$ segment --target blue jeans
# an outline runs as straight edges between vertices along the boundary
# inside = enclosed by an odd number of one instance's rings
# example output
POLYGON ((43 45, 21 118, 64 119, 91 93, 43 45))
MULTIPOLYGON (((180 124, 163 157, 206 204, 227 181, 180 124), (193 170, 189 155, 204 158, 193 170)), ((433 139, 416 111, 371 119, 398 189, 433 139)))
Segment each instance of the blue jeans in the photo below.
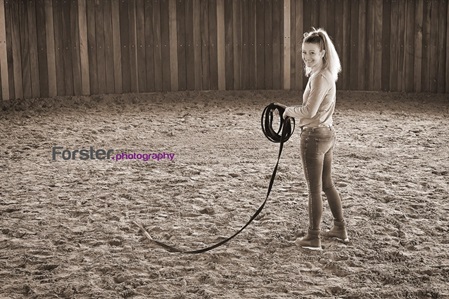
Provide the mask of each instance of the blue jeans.
POLYGON ((324 191, 326 196, 332 213, 335 220, 339 221, 343 221, 343 214, 340 196, 335 187, 331 175, 333 155, 333 150, 336 139, 336 134, 333 127, 318 127, 314 128, 306 128, 301 133, 301 138, 300 149, 303 168, 308 188, 309 200, 308 204, 309 208, 309 229, 316 230, 320 229, 323 205, 321 192, 324 191))

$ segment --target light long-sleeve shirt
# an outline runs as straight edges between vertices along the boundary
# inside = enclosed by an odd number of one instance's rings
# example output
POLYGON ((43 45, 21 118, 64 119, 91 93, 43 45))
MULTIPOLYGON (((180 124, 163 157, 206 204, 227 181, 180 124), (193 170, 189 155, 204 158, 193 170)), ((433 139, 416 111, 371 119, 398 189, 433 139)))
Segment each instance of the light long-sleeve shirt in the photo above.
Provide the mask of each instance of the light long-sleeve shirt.
POLYGON ((314 74, 310 77, 303 95, 303 106, 292 106, 285 108, 284 117, 287 116, 294 117, 296 121, 299 121, 299 126, 301 127, 305 126, 310 127, 325 126, 329 126, 333 124, 332 116, 335 110, 336 96, 336 84, 332 77, 330 72, 326 69, 314 74))

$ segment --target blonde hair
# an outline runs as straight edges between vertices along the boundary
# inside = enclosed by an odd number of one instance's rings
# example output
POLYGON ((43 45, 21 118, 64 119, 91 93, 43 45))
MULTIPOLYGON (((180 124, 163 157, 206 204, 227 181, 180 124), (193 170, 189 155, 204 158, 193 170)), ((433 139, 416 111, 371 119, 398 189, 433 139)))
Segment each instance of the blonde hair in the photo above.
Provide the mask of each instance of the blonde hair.
MULTIPOLYGON (((338 79, 338 75, 341 71, 341 65, 339 57, 337 52, 332 41, 328 35, 326 31, 320 28, 316 29, 312 27, 313 31, 304 33, 303 44, 308 43, 319 44, 321 51, 325 49, 325 53, 323 59, 323 69, 328 69, 330 72, 334 80, 337 81, 338 79)), ((305 67, 305 72, 307 76, 310 76, 312 69, 306 66, 305 67)))

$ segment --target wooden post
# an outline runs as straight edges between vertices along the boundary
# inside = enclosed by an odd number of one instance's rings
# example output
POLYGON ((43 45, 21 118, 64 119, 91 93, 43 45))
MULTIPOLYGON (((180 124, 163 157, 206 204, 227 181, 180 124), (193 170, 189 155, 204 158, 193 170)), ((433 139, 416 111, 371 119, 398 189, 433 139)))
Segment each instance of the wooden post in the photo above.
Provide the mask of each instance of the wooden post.
POLYGON ((0 60, 1 82, 2 86, 1 90, 2 94, 2 100, 6 100, 10 99, 9 90, 8 64, 7 57, 6 34, 6 22, 4 6, 4 0, 0 0, 0 60))

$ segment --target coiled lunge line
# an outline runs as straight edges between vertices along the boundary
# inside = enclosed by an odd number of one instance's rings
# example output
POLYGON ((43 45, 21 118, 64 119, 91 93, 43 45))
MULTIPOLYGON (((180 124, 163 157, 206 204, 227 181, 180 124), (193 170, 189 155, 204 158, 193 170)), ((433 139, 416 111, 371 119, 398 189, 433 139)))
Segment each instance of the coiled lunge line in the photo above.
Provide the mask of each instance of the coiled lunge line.
POLYGON ((175 252, 187 254, 195 254, 207 252, 224 244, 231 240, 246 228, 260 213, 264 207, 270 195, 275 178, 284 144, 290 138, 294 131, 295 123, 293 118, 288 117, 284 120, 282 116, 285 109, 277 104, 271 103, 264 110, 262 114, 261 121, 262 130, 267 138, 274 143, 280 143, 277 161, 272 173, 267 192, 265 200, 245 225, 239 230, 231 236, 213 245, 201 249, 193 250, 185 250, 169 245, 157 240, 153 239, 143 226, 135 221, 132 222, 138 226, 149 240, 171 252, 175 252), (278 111, 279 121, 279 127, 276 132, 273 128, 273 118, 276 110, 278 111))

